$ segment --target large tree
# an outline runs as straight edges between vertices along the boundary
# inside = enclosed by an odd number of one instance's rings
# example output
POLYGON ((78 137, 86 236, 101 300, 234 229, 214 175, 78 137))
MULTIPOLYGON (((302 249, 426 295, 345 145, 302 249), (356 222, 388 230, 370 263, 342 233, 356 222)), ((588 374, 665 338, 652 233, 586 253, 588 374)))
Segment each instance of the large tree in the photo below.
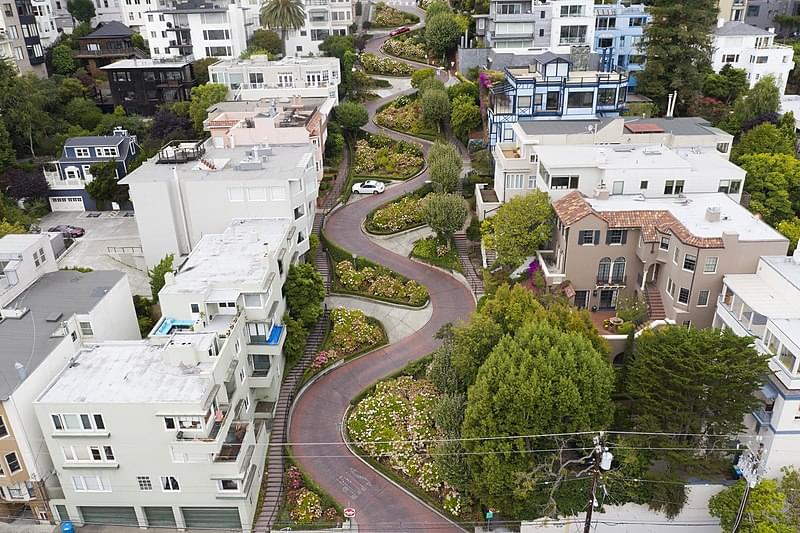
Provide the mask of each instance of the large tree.
POLYGON ((189 114, 194 127, 197 131, 201 131, 203 126, 203 122, 207 117, 207 109, 212 105, 225 100, 227 98, 228 88, 224 84, 209 83, 194 87, 191 92, 191 100, 189 110, 189 114))
POLYGON ((780 108, 781 93, 772 75, 762 77, 746 94, 741 95, 736 99, 731 117, 722 125, 726 130, 735 135, 744 129, 754 122, 759 123, 765 121, 763 117, 768 117, 776 115, 780 108))
POLYGON ((264 29, 256 29, 253 33, 248 44, 249 49, 256 51, 265 51, 272 55, 279 55, 282 51, 282 43, 281 36, 276 33, 276 32, 264 29))
POLYGON ((0 187, 7 193, 9 197, 16 199, 46 199, 49 193, 49 187, 42 172, 28 170, 21 168, 10 168, 4 174, 0 175, 0 187))
POLYGON ((496 437, 550 433, 587 431, 610 424, 614 409, 611 398, 614 382, 613 371, 605 356, 596 350, 588 339, 579 334, 565 332, 545 321, 535 321, 524 324, 513 337, 503 336, 478 372, 475 382, 469 389, 462 433, 471 477, 470 490, 481 503, 516 517, 533 514, 539 502, 510 488, 516 485, 521 477, 535 471, 544 480, 551 480, 547 455, 528 453, 532 450, 553 447, 553 439, 526 437, 507 439, 482 439, 487 436, 496 437))
POLYGON ((466 141, 470 133, 480 127, 482 119, 480 109, 473 99, 468 95, 461 95, 454 99, 452 105, 450 119, 451 126, 454 133, 461 141, 466 141))
MULTIPOLYGON (((796 533, 800 527, 800 522, 793 522, 791 514, 786 514, 787 506, 787 493, 783 491, 780 483, 772 479, 764 479, 750 491, 744 511, 744 516, 737 531, 741 533, 796 533)), ((709 510, 711 515, 720 519, 720 525, 724 533, 730 533, 736 520, 746 484, 746 480, 741 480, 712 497, 709 502, 709 510)))
POLYGON ((781 154, 760 153, 742 156, 738 162, 747 173, 744 190, 751 195, 749 209, 754 213, 760 214, 767 223, 774 225, 795 215, 800 207, 800 160, 790 154, 781 154))
POLYGON ((718 12, 716 0, 685 0, 678 2, 671 0, 653 0, 649 8, 652 20, 644 30, 643 51, 647 58, 644 70, 637 75, 638 91, 654 99, 661 110, 665 110, 668 94, 678 90, 678 110, 685 110, 701 91, 706 74, 711 71, 711 56, 713 49, 711 32, 716 22, 718 12))
POLYGON ((16 156, 12 142, 8 131, 3 121, 0 121, 0 174, 4 173, 16 160, 16 156))
POLYGON ((290 268, 283 289, 283 293, 286 299, 288 313, 302 324, 304 328, 309 328, 316 323, 322 314, 322 302, 325 296, 325 291, 323 281, 319 273, 315 271, 313 265, 306 263, 290 266, 290 268))
POLYGON ((798 242, 800 239, 800 218, 795 217, 781 221, 777 224, 776 229, 787 238, 790 239, 788 253, 792 254, 797 246, 798 242))
POLYGON ((454 145, 438 141, 430 148, 427 155, 429 171, 434 188, 438 192, 454 192, 457 188, 462 167, 462 163, 460 155, 457 149, 454 145))
POLYGON ((482 227, 482 233, 487 246, 496 250, 499 263, 514 267, 518 266, 551 238, 554 220, 553 212, 547 193, 536 189, 527 195, 514 197, 499 208, 494 216, 485 220, 482 227))
POLYGON ((432 16, 427 16, 425 26, 425 41, 427 48, 437 56, 443 58, 450 52, 456 48, 459 39, 463 33, 456 17, 451 13, 439 13, 432 16))
POLYGON ((364 106, 355 102, 345 101, 334 108, 334 115, 337 122, 345 132, 352 138, 354 138, 359 129, 367 123, 369 119, 368 112, 364 106))
MULTIPOLYGON (((730 330, 701 329, 672 326, 653 330, 646 330, 635 342, 632 361, 626 361, 624 391, 631 400, 628 405, 634 427, 640 431, 671 432, 683 434, 736 434, 741 430, 744 415, 757 406, 758 401, 753 394, 761 385, 768 370, 767 357, 757 352, 752 346, 752 338, 735 336, 730 330)), ((704 446, 707 441, 698 437, 680 436, 669 440, 704 446)))
POLYGON ((117 168, 117 164, 114 160, 109 162, 99 163, 91 165, 90 169, 93 177, 91 181, 86 184, 85 189, 88 194, 101 206, 106 206, 112 202, 122 204, 129 201, 129 194, 128 187, 118 183, 117 168))
POLYGON ((305 3, 301 0, 269 0, 262 5, 261 14, 262 20, 268 28, 280 30, 284 46, 285 47, 288 31, 301 29, 305 22, 305 3))
POLYGON ((747 76, 747 72, 743 69, 739 69, 733 68, 730 64, 726 64, 718 73, 709 73, 704 81, 702 90, 704 95, 715 98, 726 103, 730 104, 740 95, 746 93, 749 87, 749 82, 747 76))
POLYGON ((72 18, 82 23, 89 24, 95 15, 95 8, 93 2, 90 0, 68 0, 67 5, 67 9, 72 18))
POLYGON ((760 153, 769 153, 794 154, 796 141, 793 129, 789 132, 777 127, 773 123, 765 122, 754 127, 742 135, 740 141, 734 147, 731 156, 733 163, 739 163, 741 156, 760 153))
POLYGON ((59 44, 52 48, 51 56, 51 60, 54 72, 57 74, 68 76, 74 73, 77 67, 70 48, 64 44, 59 44))
POLYGON ((450 102, 446 91, 437 89, 433 89, 423 92, 421 100, 421 109, 423 117, 428 124, 436 124, 437 131, 441 131, 442 123, 450 116, 450 102))
POLYGON ((446 193, 434 193, 429 195, 425 199, 425 219, 427 223, 436 233, 438 238, 447 242, 449 247, 451 236, 462 227, 467 214, 467 210, 462 197, 456 194, 446 193))

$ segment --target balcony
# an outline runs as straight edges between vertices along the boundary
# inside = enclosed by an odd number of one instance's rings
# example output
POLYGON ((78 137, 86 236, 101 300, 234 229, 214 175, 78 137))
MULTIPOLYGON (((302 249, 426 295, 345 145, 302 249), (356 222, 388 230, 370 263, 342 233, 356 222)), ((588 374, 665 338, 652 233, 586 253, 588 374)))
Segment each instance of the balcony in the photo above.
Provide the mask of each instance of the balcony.
POLYGON ((81 189, 85 188, 86 180, 79 178, 73 178, 61 179, 58 172, 53 173, 45 172, 45 178, 50 189, 57 190, 68 190, 81 189))
POLYGON ((204 141, 191 140, 189 141, 185 140, 181 141, 177 140, 169 143, 160 149, 158 154, 157 163, 161 164, 178 163, 184 163, 200 159, 205 153, 204 141))
POLYGON ((718 298, 718 314, 737 335, 744 336, 751 336, 759 338, 763 338, 766 330, 767 317, 756 312, 752 309, 738 297, 731 293, 727 295, 721 294, 718 298))
POLYGON ((285 327, 281 325, 274 324, 270 329, 269 335, 249 335, 249 345, 257 345, 276 346, 282 343, 284 335, 283 335, 285 327))
POLYGON ((495 22, 536 22, 536 15, 530 12, 525 13, 503 14, 499 13, 495 13, 494 18, 495 22))
POLYGON ((760 426, 765 428, 770 426, 772 418, 773 412, 772 410, 768 410, 764 407, 760 407, 752 411, 751 413, 760 426))
POLYGON ((563 268, 558 268, 556 255, 553 250, 538 250, 536 254, 538 262, 542 270, 547 285, 558 285, 567 279, 563 268))
POLYGON ((495 160, 499 162, 502 167, 507 170, 514 170, 533 171, 533 164, 527 159, 522 158, 520 149, 512 144, 502 143, 496 145, 493 149, 493 153, 495 160))
POLYGON ((221 463, 226 463, 235 462, 238 458, 241 450, 246 447, 244 444, 247 434, 252 432, 250 423, 244 422, 233 422, 230 427, 220 450, 214 457, 214 462, 221 463))
POLYGON ((626 286, 627 282, 627 275, 615 276, 600 276, 598 275, 596 279, 596 284, 599 286, 626 286))

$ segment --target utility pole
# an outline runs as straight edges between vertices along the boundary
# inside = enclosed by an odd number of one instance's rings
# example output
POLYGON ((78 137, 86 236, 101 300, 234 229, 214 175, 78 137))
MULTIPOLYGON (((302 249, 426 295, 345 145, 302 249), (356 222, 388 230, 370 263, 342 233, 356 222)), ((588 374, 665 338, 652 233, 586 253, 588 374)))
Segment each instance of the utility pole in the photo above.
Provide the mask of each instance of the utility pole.
POLYGON ((588 507, 584 527, 584 533, 591 533, 591 525, 593 510, 596 505, 596 493, 597 487, 602 471, 606 471, 610 470, 613 456, 604 445, 604 432, 600 432, 598 436, 593 437, 594 448, 592 454, 593 463, 592 470, 592 482, 588 496, 588 507))
POLYGON ((760 479, 763 472, 761 464, 761 460, 763 453, 763 444, 762 439, 759 435, 756 440, 758 443, 758 449, 754 451, 748 443, 748 450, 740 456, 737 466, 742 473, 742 475, 747 482, 744 490, 735 521, 731 529, 731 533, 737 533, 742 521, 748 498, 751 489, 756 487, 760 479))

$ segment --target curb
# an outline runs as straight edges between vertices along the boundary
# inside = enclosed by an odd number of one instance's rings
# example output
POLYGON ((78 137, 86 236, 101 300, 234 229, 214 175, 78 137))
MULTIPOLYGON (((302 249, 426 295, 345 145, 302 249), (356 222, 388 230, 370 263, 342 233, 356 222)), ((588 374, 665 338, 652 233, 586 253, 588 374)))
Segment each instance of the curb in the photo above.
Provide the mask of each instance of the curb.
POLYGON ((430 296, 424 305, 420 306, 413 306, 371 298, 363 296, 346 293, 340 293, 332 291, 328 291, 328 296, 346 297, 370 303, 384 304, 385 305, 397 308, 409 310, 424 310, 430 306, 430 296))
POLYGON ((477 297, 470 286, 464 275, 458 272, 452 271, 423 261, 413 257, 409 256, 408 259, 419 264, 438 270, 446 274, 450 275, 457 280, 466 287, 468 291, 472 296, 477 306, 477 297))

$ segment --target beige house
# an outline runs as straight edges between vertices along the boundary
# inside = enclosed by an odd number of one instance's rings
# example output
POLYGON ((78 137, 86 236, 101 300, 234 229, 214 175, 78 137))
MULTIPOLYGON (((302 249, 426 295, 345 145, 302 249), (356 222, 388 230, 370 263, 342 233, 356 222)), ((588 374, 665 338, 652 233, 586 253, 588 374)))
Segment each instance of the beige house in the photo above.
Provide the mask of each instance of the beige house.
POLYGON ((609 195, 607 189, 598 187, 593 197, 586 197, 577 190, 552 203, 557 219, 551 249, 539 251, 537 255, 548 285, 557 286, 573 299, 576 305, 594 311, 610 311, 615 309, 620 297, 645 296, 651 320, 663 319, 688 326, 709 327, 712 323, 716 300, 722 288, 723 275, 753 272, 761 255, 785 255, 788 245, 788 240, 723 193, 689 194, 681 197, 646 198, 642 195, 609 195))

